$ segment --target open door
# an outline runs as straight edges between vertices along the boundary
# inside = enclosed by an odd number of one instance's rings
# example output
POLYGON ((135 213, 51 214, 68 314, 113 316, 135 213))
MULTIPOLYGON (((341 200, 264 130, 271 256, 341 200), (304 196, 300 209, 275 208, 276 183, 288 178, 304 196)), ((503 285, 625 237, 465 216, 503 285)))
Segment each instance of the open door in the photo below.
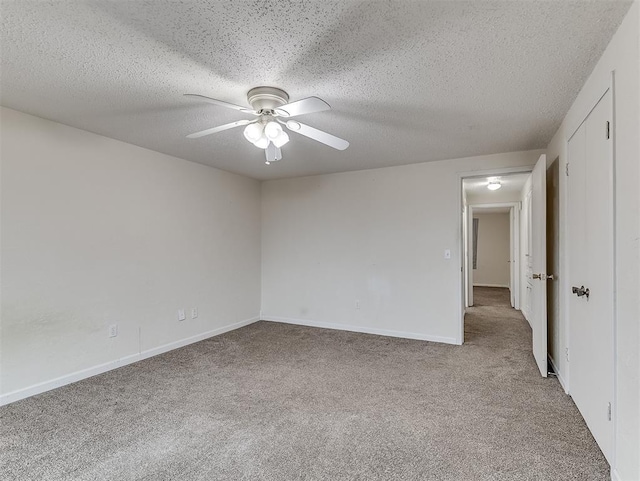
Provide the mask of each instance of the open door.
POLYGON ((467 206, 467 249, 468 255, 467 278, 467 294, 468 306, 474 306, 473 287, 473 266, 474 238, 473 217, 473 206, 467 206))
POLYGON ((510 301, 511 307, 516 308, 516 291, 517 293, 516 280, 517 275, 515 270, 516 265, 515 260, 516 256, 515 252, 516 240, 516 230, 515 210, 512 206, 509 211, 510 223, 510 235, 509 258, 509 263, 510 277, 509 281, 510 301))
POLYGON ((532 283, 531 322, 533 342, 533 354, 542 376, 547 378, 547 289, 546 282, 548 277, 546 273, 547 266, 546 253, 546 155, 542 154, 538 160, 532 173, 531 218, 531 233, 532 243, 531 250, 533 279, 532 283))

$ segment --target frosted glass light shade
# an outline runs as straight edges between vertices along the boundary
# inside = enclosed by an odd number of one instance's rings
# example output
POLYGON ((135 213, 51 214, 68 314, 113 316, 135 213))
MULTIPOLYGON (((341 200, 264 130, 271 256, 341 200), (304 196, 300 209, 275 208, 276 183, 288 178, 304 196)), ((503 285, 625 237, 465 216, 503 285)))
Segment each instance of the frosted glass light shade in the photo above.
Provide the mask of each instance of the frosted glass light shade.
POLYGON ((289 137, 287 133, 281 130, 280 134, 274 139, 272 139, 272 143, 278 148, 282 147, 284 145, 289 141, 289 137))
POLYGON ((261 149, 266 149, 271 141, 264 135, 262 135, 259 139, 254 142, 255 146, 261 149))
POLYGON ((276 122, 271 121, 266 124, 266 125, 264 129, 264 133, 268 139, 273 141, 273 140, 279 136, 282 131, 282 127, 276 122))
POLYGON ((263 126, 258 122, 247 125, 244 130, 244 136, 249 142, 254 143, 262 136, 263 132, 263 126))

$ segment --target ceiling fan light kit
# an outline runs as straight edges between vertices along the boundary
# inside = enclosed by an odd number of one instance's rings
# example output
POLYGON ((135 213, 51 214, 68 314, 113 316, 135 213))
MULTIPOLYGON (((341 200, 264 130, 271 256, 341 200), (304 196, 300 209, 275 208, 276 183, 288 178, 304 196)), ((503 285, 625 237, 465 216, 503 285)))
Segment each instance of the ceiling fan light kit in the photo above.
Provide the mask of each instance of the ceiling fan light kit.
POLYGON ((197 138, 241 126, 245 126, 243 133, 246 140, 250 142, 257 147, 265 150, 266 164, 282 159, 281 147, 288 143, 290 139, 282 126, 291 131, 307 137, 339 150, 344 150, 350 145, 347 141, 294 120, 284 121, 280 119, 328 110, 332 107, 324 101, 315 96, 289 103, 289 95, 283 90, 273 87, 257 87, 250 90, 247 94, 247 99, 252 108, 247 108, 196 94, 184 94, 191 97, 216 105, 236 110, 257 116, 256 120, 242 120, 190 134, 186 138, 197 138))

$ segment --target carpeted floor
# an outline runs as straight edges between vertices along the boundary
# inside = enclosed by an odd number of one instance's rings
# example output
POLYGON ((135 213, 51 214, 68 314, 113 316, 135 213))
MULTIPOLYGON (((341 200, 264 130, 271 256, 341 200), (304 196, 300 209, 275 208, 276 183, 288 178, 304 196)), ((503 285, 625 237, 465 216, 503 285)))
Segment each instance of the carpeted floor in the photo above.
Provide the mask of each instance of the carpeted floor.
POLYGON ((504 304, 504 293, 494 289, 476 289, 476 305, 466 316, 466 345, 456 346, 272 323, 261 322, 187 347, 0 408, 0 479, 5 480, 295 480, 609 480, 609 467, 569 397, 564 394, 556 380, 540 378, 531 353, 531 332, 521 315, 504 304))

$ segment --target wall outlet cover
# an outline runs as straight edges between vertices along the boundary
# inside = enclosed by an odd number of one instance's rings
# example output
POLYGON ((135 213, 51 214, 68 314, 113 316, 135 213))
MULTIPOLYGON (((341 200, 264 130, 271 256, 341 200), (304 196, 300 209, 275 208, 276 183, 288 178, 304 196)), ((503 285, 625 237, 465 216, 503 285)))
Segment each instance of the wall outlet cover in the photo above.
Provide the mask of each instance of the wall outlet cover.
POLYGON ((115 337, 118 335, 118 325, 116 324, 112 324, 114 325, 110 325, 108 329, 108 334, 110 338, 115 337))

